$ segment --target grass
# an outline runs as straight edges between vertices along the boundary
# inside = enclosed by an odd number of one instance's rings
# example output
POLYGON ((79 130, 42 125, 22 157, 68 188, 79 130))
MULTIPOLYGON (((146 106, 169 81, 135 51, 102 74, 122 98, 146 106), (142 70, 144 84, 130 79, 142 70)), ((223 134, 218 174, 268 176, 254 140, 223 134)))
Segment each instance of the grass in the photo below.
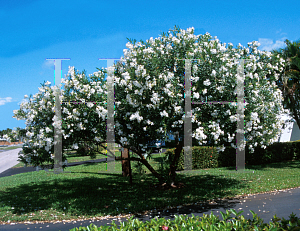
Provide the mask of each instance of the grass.
MULTIPOLYGON (((72 151, 74 152, 69 152, 68 157, 68 163, 71 163, 83 161, 87 161, 91 160, 90 156, 80 156, 76 155, 76 152, 72 151)), ((101 159, 106 158, 106 151, 103 151, 102 154, 96 154, 96 158, 94 159, 101 159)), ((17 168, 24 167, 24 164, 22 163, 20 163, 11 168, 17 168)), ((121 152, 117 151, 115 151, 115 155, 120 156, 121 154, 121 152)), ((30 166, 29 164, 28 167, 30 166)), ((50 164, 49 162, 48 164, 50 164)))
POLYGON ((21 147, 23 146, 19 145, 17 146, 12 146, 4 147, 0 147, 0 150, 11 150, 16 149, 21 147))
MULTIPOLYGON (((289 188, 300 187, 300 161, 285 162, 259 166, 246 166, 245 172, 236 172, 235 167, 185 171, 178 173, 178 181, 186 183, 186 187, 181 189, 163 190, 149 189, 149 185, 158 182, 147 170, 145 175, 138 174, 133 168, 133 185, 131 186, 127 177, 121 177, 121 163, 116 161, 115 168, 116 172, 106 172, 106 163, 91 163, 67 168, 65 173, 59 174, 54 174, 50 171, 29 172, 7 177, 0 178, 0 222, 44 221, 82 219, 112 215, 140 213, 147 210, 160 209, 191 203, 221 198, 229 198, 250 193, 252 194, 289 188)), ((163 154, 155 154, 150 163, 157 171, 163 154)), ((113 169, 113 162, 108 162, 108 168, 113 169)))

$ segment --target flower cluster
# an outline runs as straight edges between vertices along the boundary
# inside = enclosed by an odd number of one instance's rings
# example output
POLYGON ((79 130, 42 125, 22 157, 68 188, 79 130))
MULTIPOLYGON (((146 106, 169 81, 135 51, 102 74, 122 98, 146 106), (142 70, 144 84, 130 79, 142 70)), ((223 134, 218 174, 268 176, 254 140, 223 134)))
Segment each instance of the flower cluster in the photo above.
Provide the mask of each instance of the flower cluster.
POLYGON ((192 137, 199 141, 200 145, 212 140, 216 144, 226 145, 230 144, 235 147, 236 122, 245 119, 245 136, 249 141, 250 151, 255 152, 253 147, 258 141, 263 148, 276 141, 277 136, 280 132, 282 124, 277 115, 283 110, 281 102, 282 98, 281 93, 275 83, 279 75, 283 70, 284 64, 279 56, 274 56, 269 52, 264 52, 257 49, 260 44, 256 42, 249 43, 247 48, 240 45, 235 50, 230 42, 227 47, 218 41, 217 37, 212 38, 209 33, 197 36, 193 34, 194 29, 190 28, 186 30, 176 29, 156 39, 151 38, 145 42, 128 41, 121 61, 116 67, 115 75, 116 101, 116 119, 123 122, 116 125, 117 134, 122 134, 119 138, 127 138, 129 144, 135 146, 149 136, 148 121, 150 120, 154 122, 152 138, 165 138, 166 133, 179 131, 183 138, 183 122, 185 117, 184 106, 184 79, 185 63, 183 59, 200 59, 201 61, 192 61, 192 101, 200 101, 206 97, 208 101, 231 101, 236 102, 237 86, 237 81, 241 82, 238 72, 239 59, 245 59, 244 73, 245 77, 244 83, 245 87, 245 103, 240 104, 232 103, 228 105, 201 105, 193 106, 192 111, 193 132, 192 137), (244 118, 240 118, 236 113, 237 108, 245 107, 244 118), (138 114, 143 119, 134 120, 138 114), (128 125, 137 129, 127 129, 128 125))
MULTIPOLYGON (((106 138, 106 126, 105 119, 107 114, 106 105, 107 98, 106 95, 105 70, 100 70, 87 78, 84 73, 77 72, 73 67, 69 67, 69 73, 61 80, 65 87, 61 91, 60 99, 62 103, 61 120, 55 114, 55 92, 59 89, 55 86, 50 86, 51 83, 48 81, 39 88, 39 92, 21 104, 20 109, 14 111, 14 119, 26 119, 26 142, 30 143, 30 153, 24 153, 31 157, 27 159, 33 164, 40 165, 48 158, 35 158, 30 154, 41 149, 45 156, 49 156, 48 160, 53 160, 54 147, 55 143, 54 135, 62 134, 63 138, 63 151, 70 148, 77 149, 80 147, 79 141, 84 141, 103 142, 106 138)), ((63 161, 67 157, 63 154, 63 161)), ((28 99, 27 95, 23 98, 28 99)))

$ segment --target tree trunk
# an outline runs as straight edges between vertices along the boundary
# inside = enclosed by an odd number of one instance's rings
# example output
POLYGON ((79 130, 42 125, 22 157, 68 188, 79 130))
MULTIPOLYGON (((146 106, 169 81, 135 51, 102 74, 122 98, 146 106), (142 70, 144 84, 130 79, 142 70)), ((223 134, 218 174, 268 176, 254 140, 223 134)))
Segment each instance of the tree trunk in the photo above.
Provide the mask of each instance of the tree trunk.
POLYGON ((138 160, 143 163, 149 170, 159 181, 160 184, 161 182, 161 184, 165 182, 164 178, 156 171, 152 167, 145 158, 141 152, 137 151, 134 152, 137 153, 141 159, 138 160))
MULTIPOLYGON (((129 176, 130 172, 130 163, 129 159, 127 160, 122 160, 122 175, 126 177, 129 176)), ((129 158, 129 152, 128 148, 122 148, 121 157, 124 158, 129 158)))
MULTIPOLYGON (((296 87, 296 86, 294 83, 292 90, 292 92, 289 92, 289 97, 292 103, 292 105, 296 105, 296 103, 293 96, 294 96, 296 87)), ((295 119, 298 126, 300 129, 300 123, 299 118, 297 113, 297 109, 294 107, 292 108, 291 109, 291 110, 294 116, 294 120, 295 119)))
POLYGON ((297 80, 297 84, 295 83, 294 83, 292 88, 289 87, 287 83, 287 79, 286 78, 284 83, 282 79, 281 81, 282 83, 280 87, 282 94, 283 92, 284 100, 285 100, 289 101, 287 100, 290 99, 290 104, 288 101, 284 106, 288 109, 290 110, 293 115, 294 120, 295 119, 298 126, 300 129, 300 122, 297 112, 298 114, 298 110, 293 106, 297 104, 296 103, 293 96, 294 96, 296 89, 297 91, 298 85, 297 87, 298 82, 297 80))
POLYGON ((145 158, 143 156, 143 159, 141 161, 149 170, 159 181, 160 183, 164 183, 165 180, 164 179, 159 173, 155 171, 145 158))
MULTIPOLYGON (((130 160, 135 161, 139 161, 145 165, 149 170, 160 182, 164 182, 164 178, 152 168, 152 167, 144 157, 139 158, 131 157, 130 160)), ((121 157, 116 157, 115 160, 123 160, 123 158, 121 157)))
POLYGON ((181 152, 183 148, 183 141, 179 141, 178 133, 175 138, 176 148, 175 150, 175 154, 174 158, 170 164, 170 168, 169 175, 171 179, 171 185, 175 185, 176 169, 176 163, 178 162, 180 155, 181 152))
POLYGON ((132 171, 131 167, 130 154, 128 150, 128 155, 129 161, 128 159, 129 165, 128 163, 129 167, 129 178, 130 176, 129 181, 130 185, 132 185, 133 184, 132 179, 132 171))

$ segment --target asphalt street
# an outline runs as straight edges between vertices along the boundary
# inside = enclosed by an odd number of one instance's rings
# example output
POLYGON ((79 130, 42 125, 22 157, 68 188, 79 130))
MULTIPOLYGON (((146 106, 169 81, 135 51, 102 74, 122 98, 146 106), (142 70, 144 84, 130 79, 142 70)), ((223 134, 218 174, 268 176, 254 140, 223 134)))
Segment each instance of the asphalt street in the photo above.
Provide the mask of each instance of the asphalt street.
MULTIPOLYGON (((289 219, 289 215, 293 212, 300 220, 300 187, 289 189, 257 194, 238 195, 234 198, 226 199, 222 199, 211 201, 204 201, 193 204, 180 206, 173 208, 168 208, 152 211, 146 211, 141 214, 134 214, 134 217, 142 221, 148 221, 155 217, 174 220, 174 215, 186 215, 191 218, 192 214, 200 217, 204 214, 210 215, 211 212, 222 220, 221 211, 225 213, 226 210, 233 209, 238 212, 242 210, 245 211, 241 214, 247 219, 252 219, 253 217, 250 210, 254 211, 261 219, 262 217, 264 223, 269 223, 275 214, 280 218, 289 219)), ((126 216, 128 217, 131 215, 123 215, 125 216, 114 217, 108 217, 96 218, 92 220, 88 220, 66 221, 54 223, 36 223, 32 224, 16 223, 1 225, 0 223, 0 230, 13 230, 17 231, 30 230, 49 230, 62 231, 81 226, 87 226, 92 223, 98 226, 105 225, 110 225, 113 220, 118 224, 127 220, 126 216)), ((30 168, 21 168, 19 169, 6 169, 4 172, 0 173, 0 177, 18 174, 19 173, 30 170, 30 168)), ((3 158, 6 162, 6 168, 11 165, 7 161, 8 156, 16 156, 12 153, 3 158)), ((0 169, 4 169, 5 165, 1 163, 2 152, 0 155, 0 169)), ((100 160, 95 160, 93 161, 101 162, 107 159, 102 159, 100 160)), ((72 163, 76 165, 81 163, 72 163)), ((36 170, 33 167, 31 171, 36 170)), ((300 177, 299 179, 299 186, 300 184, 300 177)), ((231 216, 234 217, 233 213, 231 216)))
POLYGON ((22 148, 18 148, 16 149, 4 151, 1 151, 0 154, 0 174, 8 169, 9 169, 14 166, 18 164, 18 152, 22 150, 22 148))

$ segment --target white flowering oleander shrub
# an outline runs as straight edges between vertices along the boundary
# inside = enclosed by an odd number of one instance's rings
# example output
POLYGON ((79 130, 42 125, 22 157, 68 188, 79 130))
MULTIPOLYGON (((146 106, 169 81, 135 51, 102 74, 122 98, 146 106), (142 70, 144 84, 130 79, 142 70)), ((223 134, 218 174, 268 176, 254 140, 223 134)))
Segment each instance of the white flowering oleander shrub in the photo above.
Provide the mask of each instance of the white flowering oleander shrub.
POLYGON ((165 138, 167 132, 179 132, 182 140, 184 136, 184 120, 185 116, 184 85, 185 61, 175 59, 199 59, 203 62, 192 62, 192 101, 200 101, 207 97, 207 101, 237 101, 236 95, 238 59, 251 59, 244 64, 245 82, 245 103, 237 107, 245 107, 244 118, 237 118, 236 112, 237 108, 236 103, 224 105, 192 105, 193 139, 197 140, 200 145, 205 144, 209 141, 213 141, 213 144, 223 145, 222 151, 228 144, 235 148, 236 123, 241 119, 245 119, 245 136, 253 153, 255 146, 259 145, 265 148, 276 140, 283 123, 278 116, 283 109, 281 102, 282 98, 281 93, 275 83, 284 67, 284 61, 281 57, 273 55, 269 52, 263 52, 256 48, 260 45, 256 42, 248 43, 248 48, 243 47, 239 44, 238 48, 234 49, 232 44, 221 44, 217 38, 213 40, 209 33, 197 36, 193 34, 193 27, 185 31, 176 27, 172 32, 155 39, 151 38, 145 42, 130 41, 126 45, 128 49, 124 49, 124 56, 116 67, 115 75, 116 119, 116 134, 122 142, 127 142, 127 144, 136 147, 140 144, 145 144, 145 139, 165 138))
MULTIPOLYGON (((115 67, 114 73, 115 89, 115 141, 125 147, 131 147, 134 151, 145 152, 149 141, 164 139, 169 132, 174 133, 179 132, 180 141, 183 141, 183 129, 185 117, 184 106, 184 87, 185 61, 176 59, 199 59, 203 62, 192 62, 192 101, 198 101, 207 97, 207 101, 236 101, 236 91, 238 59, 251 59, 244 65, 245 79, 245 103, 237 106, 245 108, 245 118, 236 117, 236 104, 222 105, 192 105, 192 112, 193 140, 205 145, 209 141, 222 146, 222 151, 228 144, 235 148, 236 122, 241 119, 245 119, 245 134, 251 150, 258 145, 264 148, 275 140, 280 131, 282 122, 278 118, 279 112, 283 110, 281 102, 281 93, 274 82, 283 70, 284 62, 280 56, 275 56, 268 52, 259 51, 257 42, 248 43, 248 49, 240 45, 235 50, 232 44, 222 44, 215 36, 214 41, 209 33, 197 36, 193 34, 193 27, 186 30, 176 28, 173 32, 155 39, 151 38, 145 42, 128 42, 121 61, 115 67)), ((20 105, 20 110, 14 111, 16 119, 26 119, 27 139, 32 144, 31 157, 31 162, 39 164, 47 159, 54 160, 50 157, 54 150, 54 128, 62 127, 63 141, 63 149, 80 149, 80 141, 89 141, 100 144, 106 142, 107 88, 104 76, 107 71, 102 69, 87 78, 84 72, 78 74, 72 66, 66 78, 61 79, 64 86, 60 100, 90 102, 86 104, 62 104, 62 123, 54 115, 54 96, 53 91, 57 88, 47 81, 29 101, 20 105), (92 101, 99 102, 93 105, 92 101)))
MULTIPOLYGON (((96 143, 105 141, 106 135, 106 129, 105 118, 108 111, 104 108, 106 103, 105 91, 106 87, 104 80, 104 71, 100 70, 87 78, 84 72, 80 73, 76 71, 73 67, 69 67, 68 75, 61 80, 64 85, 62 91, 62 95, 59 100, 64 101, 61 106, 61 122, 55 115, 55 108, 54 93, 56 86, 49 86, 51 83, 47 81, 39 88, 39 92, 33 96, 29 97, 28 102, 21 103, 20 110, 14 110, 14 117, 18 119, 26 119, 26 137, 30 147, 23 148, 23 152, 19 155, 23 163, 38 166, 43 166, 44 162, 50 162, 54 167, 54 160, 53 156, 54 150, 54 128, 57 132, 61 127, 63 138, 62 147, 63 151, 62 161, 66 161, 65 149, 81 150, 82 145, 82 141, 96 143), (79 102, 86 102, 87 96, 90 100, 98 103, 79 104, 79 102), (74 100, 78 104, 73 104, 74 100)), ((87 152, 91 157, 95 157, 95 152, 87 152)), ((80 153, 84 155, 87 153, 80 153)))

